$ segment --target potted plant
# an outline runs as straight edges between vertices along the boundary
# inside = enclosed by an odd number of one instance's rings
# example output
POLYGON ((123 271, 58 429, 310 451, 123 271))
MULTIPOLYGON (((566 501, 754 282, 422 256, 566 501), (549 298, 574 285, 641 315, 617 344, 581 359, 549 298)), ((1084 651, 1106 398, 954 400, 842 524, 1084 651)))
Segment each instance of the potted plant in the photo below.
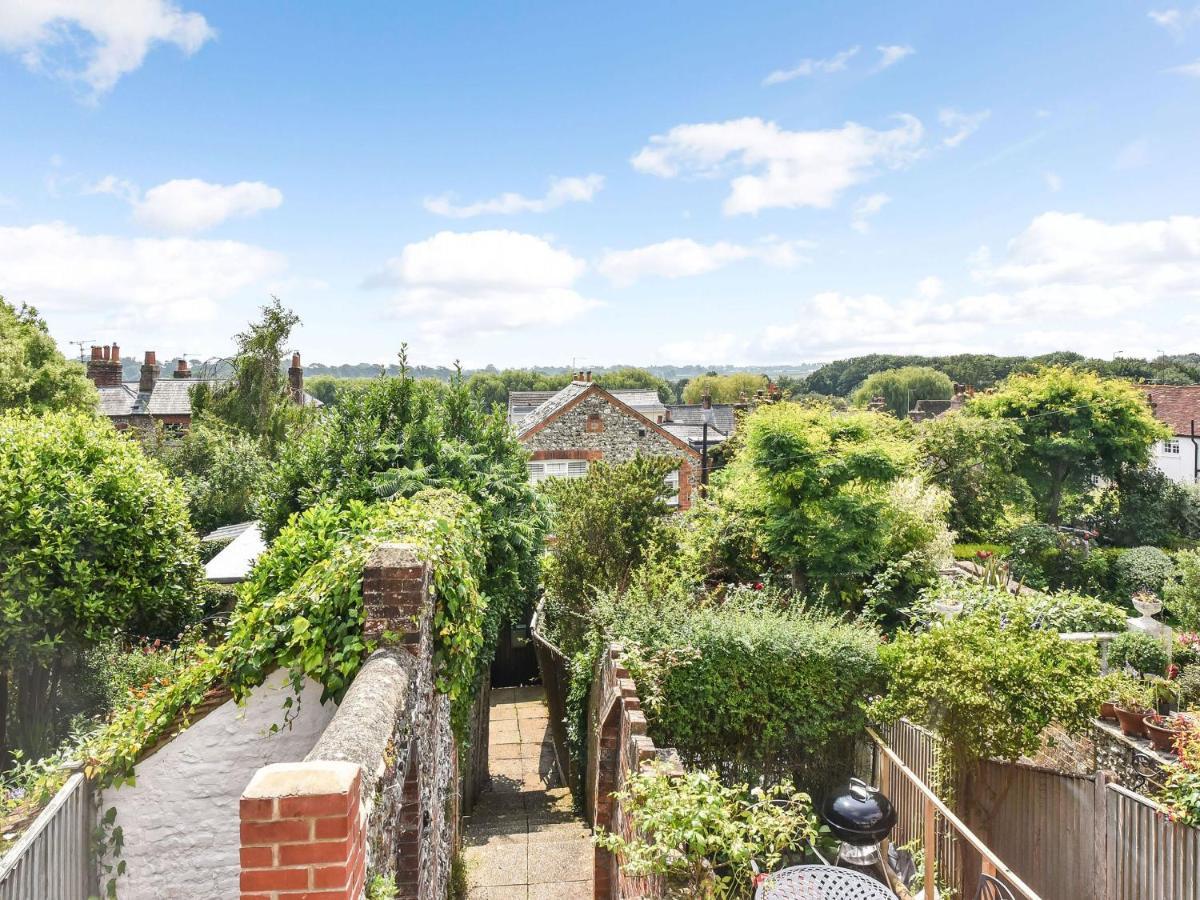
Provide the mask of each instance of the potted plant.
POLYGON ((1100 678, 1102 697, 1099 714, 1100 718, 1112 720, 1117 720, 1116 707, 1116 701, 1120 694, 1121 687, 1130 682, 1138 683, 1136 678, 1124 672, 1116 671, 1106 674, 1100 678))
POLYGON ((1144 718, 1154 711, 1152 704, 1153 700, 1151 688, 1142 681, 1132 678, 1128 678, 1116 687, 1114 702, 1115 711, 1122 733, 1128 736, 1146 737, 1144 718))
POLYGON ((1145 716, 1144 722, 1147 735, 1155 749, 1166 752, 1175 752, 1178 736, 1184 733, 1195 730, 1200 726, 1200 722, 1194 714, 1176 712, 1166 716, 1156 713, 1145 716))

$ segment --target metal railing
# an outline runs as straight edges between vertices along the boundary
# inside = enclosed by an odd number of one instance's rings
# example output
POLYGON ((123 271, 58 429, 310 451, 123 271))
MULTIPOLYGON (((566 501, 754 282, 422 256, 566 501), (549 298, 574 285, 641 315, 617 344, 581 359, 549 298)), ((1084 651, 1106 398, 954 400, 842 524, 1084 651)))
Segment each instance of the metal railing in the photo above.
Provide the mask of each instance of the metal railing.
POLYGON ((92 787, 82 773, 74 773, 0 862, 0 900, 85 900, 93 894, 94 873, 90 850, 90 839, 95 817, 92 787))

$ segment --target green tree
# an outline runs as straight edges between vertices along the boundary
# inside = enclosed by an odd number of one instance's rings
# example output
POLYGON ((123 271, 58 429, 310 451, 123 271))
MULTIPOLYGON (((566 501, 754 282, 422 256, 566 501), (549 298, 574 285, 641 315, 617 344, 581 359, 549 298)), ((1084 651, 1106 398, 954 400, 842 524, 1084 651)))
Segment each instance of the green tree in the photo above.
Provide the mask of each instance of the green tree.
POLYGON ((196 539, 188 525, 184 492, 155 462, 147 459, 135 442, 116 433, 109 423, 86 414, 63 412, 39 416, 13 411, 0 416, 0 618, 0 653, 6 678, 12 678, 15 706, 8 718, 16 738, 10 743, 30 754, 42 754, 59 737, 58 694, 63 671, 76 663, 80 652, 117 632, 170 637, 194 615, 199 571, 196 539))
POLYGON ((827 407, 804 407, 791 402, 760 407, 743 422, 744 449, 722 473, 726 490, 739 491, 760 511, 764 546, 770 556, 787 567, 798 589, 825 587, 838 593, 848 584, 867 575, 880 564, 888 536, 880 521, 888 510, 889 485, 912 468, 912 448, 900 432, 900 425, 889 416, 867 412, 835 413, 827 407))
POLYGON ((700 403, 705 392, 708 391, 714 403, 733 403, 741 400, 752 399, 758 390, 766 390, 768 383, 766 376, 749 373, 738 372, 725 375, 707 374, 698 376, 688 381, 682 392, 683 403, 692 404, 700 403))
POLYGON ((485 412, 507 408, 508 396, 511 391, 556 391, 567 385, 571 380, 571 375, 566 373, 548 374, 531 370, 507 369, 502 371, 486 370, 473 373, 467 381, 468 389, 481 405, 485 412))
POLYGON ((1021 435, 1021 449, 1017 459, 1017 470, 1034 489, 1044 521, 1058 525, 1064 490, 1083 486, 1093 475, 1115 479, 1125 466, 1146 466, 1153 443, 1168 436, 1168 429, 1156 421, 1142 392, 1126 381, 1103 378, 1092 373, 1054 365, 1029 374, 1011 375, 996 392, 976 397, 968 407, 971 413, 987 418, 1011 420, 1017 424, 1021 435))
POLYGON ((903 368, 891 369, 870 375, 855 391, 852 398, 854 404, 863 407, 876 397, 883 397, 888 411, 899 419, 905 419, 918 400, 949 400, 953 395, 953 383, 945 374, 932 368, 920 366, 908 366, 903 368))
POLYGON ((950 525, 961 537, 969 539, 986 539, 994 536, 1003 524, 1010 510, 1019 510, 1033 504, 1028 486, 1016 471, 1016 459, 1021 446, 1019 429, 1016 423, 1005 420, 978 418, 959 411, 920 423, 917 428, 917 442, 920 465, 927 480, 945 489, 951 498, 950 525))
POLYGON ((58 409, 92 410, 96 406, 97 394, 83 367, 77 363, 66 360, 49 334, 46 324, 32 307, 23 306, 17 309, 0 297, 0 410, 22 409, 40 412, 58 409))
POLYGON ((644 369, 633 367, 621 367, 597 376, 595 380, 605 389, 610 391, 614 390, 637 389, 653 390, 657 392, 661 403, 674 403, 674 391, 667 382, 644 369))
POLYGON ((150 455, 158 459, 172 475, 179 479, 187 494, 189 515, 194 528, 202 535, 220 526, 246 521, 254 516, 253 502, 268 465, 258 442, 248 435, 210 415, 202 415, 194 420, 186 434, 178 440, 167 441, 160 434, 155 442, 143 441, 143 446, 150 455))
POLYGON ((261 441, 270 456, 274 456, 290 427, 303 413, 290 394, 286 376, 280 365, 288 351, 287 344, 292 330, 300 321, 298 315, 283 306, 277 297, 272 297, 271 302, 261 308, 261 318, 236 336, 237 351, 232 362, 233 376, 213 388, 203 382, 192 389, 193 414, 208 413, 261 441))

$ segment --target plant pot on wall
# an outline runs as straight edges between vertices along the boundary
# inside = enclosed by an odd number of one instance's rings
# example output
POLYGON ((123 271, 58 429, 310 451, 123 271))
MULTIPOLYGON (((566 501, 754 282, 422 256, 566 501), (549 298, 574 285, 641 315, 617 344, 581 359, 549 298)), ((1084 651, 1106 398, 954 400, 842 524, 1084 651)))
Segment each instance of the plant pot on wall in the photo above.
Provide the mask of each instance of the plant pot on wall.
POLYGON ((1114 720, 1117 718, 1114 701, 1106 700, 1101 703, 1099 712, 1100 718, 1114 720))
POLYGON ((1158 714, 1152 714, 1144 717, 1144 727, 1147 736, 1156 750, 1167 752, 1173 751, 1175 739, 1183 730, 1171 727, 1168 718, 1158 714))
POLYGON ((1148 712, 1143 709, 1128 709, 1117 706, 1115 711, 1122 733, 1128 736, 1141 737, 1146 736, 1144 719, 1148 712))

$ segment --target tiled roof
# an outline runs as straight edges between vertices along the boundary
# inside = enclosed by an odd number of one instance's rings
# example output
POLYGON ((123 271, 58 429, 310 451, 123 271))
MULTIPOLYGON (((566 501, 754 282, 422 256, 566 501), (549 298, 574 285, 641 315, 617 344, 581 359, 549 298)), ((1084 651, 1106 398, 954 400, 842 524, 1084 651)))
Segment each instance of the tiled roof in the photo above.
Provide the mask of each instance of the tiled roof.
POLYGON ((132 389, 126 384, 110 387, 97 388, 100 399, 99 412, 103 415, 114 417, 133 415, 138 399, 137 383, 134 383, 132 389))
POLYGON ((1191 435, 1193 423, 1200 434, 1200 385, 1142 385, 1151 404, 1156 418, 1170 427, 1174 434, 1180 436, 1191 435))
MULTIPOLYGON (((679 405, 669 405, 665 407, 670 411, 672 423, 701 426, 703 422, 702 415, 703 408, 701 404, 683 404, 679 405)), ((737 407, 733 404, 713 404, 713 424, 717 429, 725 434, 730 434, 736 429, 736 411, 737 407)))
MULTIPOLYGON (((660 427, 677 438, 688 443, 697 448, 701 448, 705 437, 702 424, 697 424, 673 422, 663 422, 660 427)), ((710 447, 722 442, 726 439, 726 434, 717 428, 710 426, 707 435, 707 440, 710 447)))
POLYGON ((144 410, 151 415, 191 415, 190 389, 202 382, 213 386, 221 382, 215 380, 189 379, 170 379, 161 379, 157 381, 144 410))
POLYGON ((522 419, 518 427, 518 433, 523 434, 536 427, 592 386, 589 382, 572 382, 535 408, 534 410, 522 419))
POLYGON ((204 535, 201 539, 202 542, 221 541, 238 537, 241 533, 258 524, 254 520, 220 527, 204 535))
POLYGON ((654 409, 660 412, 664 408, 656 390, 644 390, 630 389, 628 390, 614 390, 609 393, 625 404, 643 412, 648 409, 654 409))
POLYGON ((206 580, 218 583, 236 583, 246 580, 256 560, 266 548, 259 525, 255 523, 245 523, 249 525, 240 534, 205 565, 206 580))
POLYGON ((556 390, 546 391, 514 391, 509 393, 508 400, 508 412, 507 416, 509 424, 515 426, 538 407, 556 394, 556 390))

